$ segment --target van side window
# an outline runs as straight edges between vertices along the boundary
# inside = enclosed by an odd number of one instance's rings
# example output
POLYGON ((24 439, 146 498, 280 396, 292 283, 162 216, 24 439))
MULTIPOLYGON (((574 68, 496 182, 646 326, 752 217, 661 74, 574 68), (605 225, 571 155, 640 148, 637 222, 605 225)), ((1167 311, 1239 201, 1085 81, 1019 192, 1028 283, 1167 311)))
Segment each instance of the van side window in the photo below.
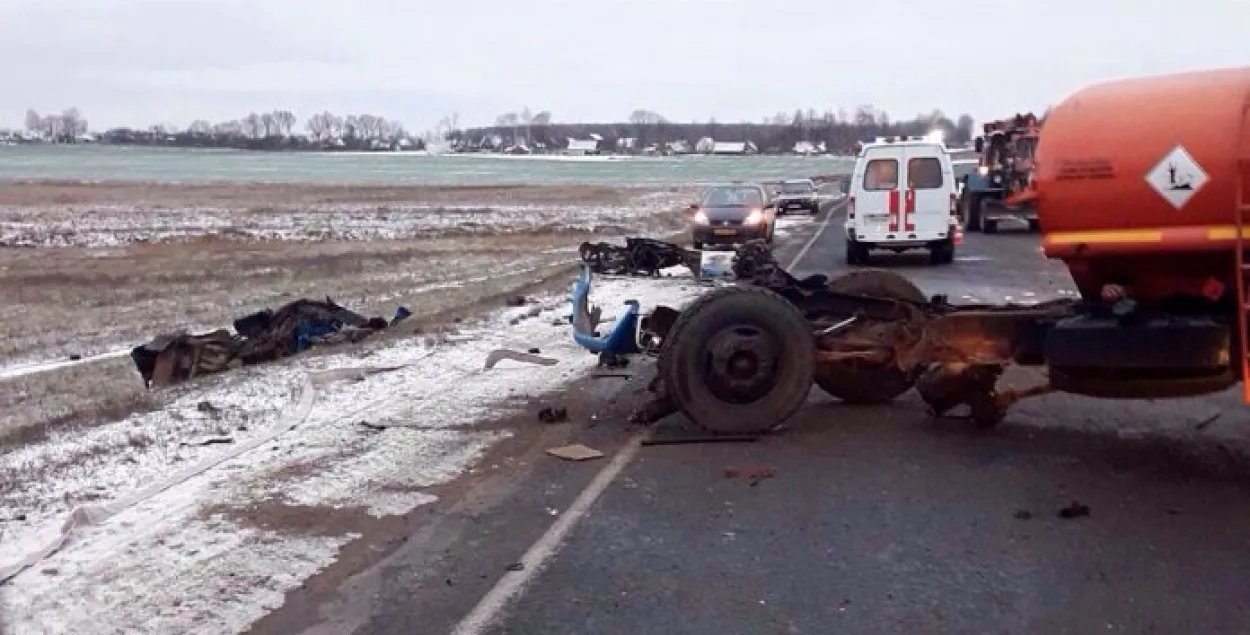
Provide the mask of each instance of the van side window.
POLYGON ((898 162, 893 159, 873 159, 868 162, 866 166, 863 185, 864 189, 870 191, 890 190, 898 188, 898 162))
POLYGON ((938 158, 926 157, 924 158, 913 158, 908 161, 908 174, 909 188, 916 189, 937 189, 943 186, 942 166, 938 158))

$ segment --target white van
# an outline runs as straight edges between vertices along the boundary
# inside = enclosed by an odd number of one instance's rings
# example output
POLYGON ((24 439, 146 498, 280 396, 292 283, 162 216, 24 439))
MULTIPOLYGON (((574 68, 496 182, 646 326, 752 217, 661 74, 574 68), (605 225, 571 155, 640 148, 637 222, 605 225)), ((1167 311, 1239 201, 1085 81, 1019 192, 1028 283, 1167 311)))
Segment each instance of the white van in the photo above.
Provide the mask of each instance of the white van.
POLYGON ((951 264, 955 255, 955 236, 958 225, 956 183, 949 154, 941 143, 914 138, 884 138, 863 145, 852 174, 846 211, 846 263, 854 265, 868 264, 870 249, 882 249, 898 252, 911 249, 929 249, 931 264, 951 264))

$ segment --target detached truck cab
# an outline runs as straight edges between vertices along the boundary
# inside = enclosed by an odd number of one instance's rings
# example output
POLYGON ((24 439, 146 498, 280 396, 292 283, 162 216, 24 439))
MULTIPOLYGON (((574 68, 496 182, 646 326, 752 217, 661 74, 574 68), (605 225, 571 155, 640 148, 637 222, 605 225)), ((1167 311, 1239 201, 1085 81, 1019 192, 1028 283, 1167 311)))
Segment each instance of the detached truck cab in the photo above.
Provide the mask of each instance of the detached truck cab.
POLYGON ((862 146, 851 177, 845 227, 847 264, 868 265, 871 249, 886 249, 897 253, 911 249, 928 249, 932 265, 952 264, 955 255, 956 213, 956 186, 949 154, 941 143, 917 138, 884 138, 862 146))

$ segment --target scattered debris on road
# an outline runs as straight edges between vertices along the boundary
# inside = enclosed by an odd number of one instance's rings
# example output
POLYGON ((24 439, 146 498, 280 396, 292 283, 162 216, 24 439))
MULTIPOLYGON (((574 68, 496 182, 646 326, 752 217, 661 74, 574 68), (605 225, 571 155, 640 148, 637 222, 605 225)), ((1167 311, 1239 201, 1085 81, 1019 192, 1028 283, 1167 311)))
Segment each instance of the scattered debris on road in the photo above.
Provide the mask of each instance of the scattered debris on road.
POLYGON ((1029 520, 1033 518, 1033 513, 1027 510, 1017 510, 1013 515, 1014 518, 1020 520, 1029 520))
POLYGON ((515 572, 524 571, 525 567, 524 563, 520 562, 509 563, 505 568, 505 570, 511 572, 515 572))
POLYGON ((1077 501, 1074 501, 1067 506, 1059 510, 1058 517, 1065 519, 1072 519, 1089 516, 1091 511, 1089 507, 1077 501))
POLYGON ((551 366, 557 364, 557 360, 549 357, 543 357, 534 353, 538 349, 531 349, 531 353, 523 353, 506 349, 497 349, 490 352, 483 367, 486 370, 492 369, 498 362, 506 359, 520 362, 546 366, 551 366))
POLYGON ((776 476, 776 470, 770 467, 752 466, 739 466, 725 469, 724 474, 726 478, 745 478, 753 480, 759 480, 769 478, 776 476))
POLYGON ((229 444, 234 443, 234 438, 227 436, 211 436, 189 442, 185 442, 180 445, 199 447, 218 444, 229 444))
POLYGON ((568 420, 568 416, 567 409, 563 407, 545 407, 537 413, 537 417, 540 422, 547 423, 560 423, 568 420))
POLYGON ((581 444, 573 444, 547 449, 547 453, 558 458, 571 461, 582 461, 601 458, 605 455, 602 452, 581 444))
POLYGON ((760 435, 712 434, 699 434, 695 435, 661 436, 652 436, 642 441, 640 445, 647 446, 677 445, 692 444, 719 443, 735 443, 755 442, 760 439, 760 435))
POLYGON ((1199 431, 1203 430, 1219 419, 1223 414, 1217 411, 1216 413, 1202 420, 1195 425, 1195 430, 1199 431))

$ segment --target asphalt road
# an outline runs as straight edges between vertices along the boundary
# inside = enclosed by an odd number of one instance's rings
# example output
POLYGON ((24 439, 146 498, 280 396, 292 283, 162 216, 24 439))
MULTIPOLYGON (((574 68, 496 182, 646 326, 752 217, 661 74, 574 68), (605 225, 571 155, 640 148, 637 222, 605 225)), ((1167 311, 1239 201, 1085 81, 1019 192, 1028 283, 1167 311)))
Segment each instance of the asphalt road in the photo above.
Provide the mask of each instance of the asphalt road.
MULTIPOLYGON (((831 633, 1250 633, 1250 506, 1247 416, 1231 395, 1160 402, 1113 402, 1054 395, 1019 404, 997 430, 977 433, 965 420, 933 420, 912 393, 885 407, 850 408, 816 391, 785 433, 754 443, 643 447, 633 455, 624 415, 642 374, 622 389, 590 388, 567 435, 609 453, 606 459, 577 464, 545 459, 538 443, 518 455, 507 478, 480 485, 455 511, 440 511, 381 563, 299 609, 322 621, 311 633, 448 633, 469 614, 489 619, 486 626, 460 632, 501 634, 697 635, 831 633), (776 470, 770 479, 726 478, 726 468, 748 466, 776 470), (1090 510, 1087 516, 1063 518, 1059 512, 1075 503, 1090 510), (589 486, 592 496, 576 506, 573 499, 589 486)), ((873 265, 900 269, 930 294, 985 301, 1044 299, 1071 288, 1061 268, 1039 256, 1035 234, 970 235, 950 267, 929 267, 922 258, 884 257, 873 265)), ((839 217, 814 238, 824 217, 792 232, 777 250, 782 263, 801 255, 795 273, 835 273, 846 270, 839 217)), ((1012 381, 1035 379, 1022 370, 1012 381)))

